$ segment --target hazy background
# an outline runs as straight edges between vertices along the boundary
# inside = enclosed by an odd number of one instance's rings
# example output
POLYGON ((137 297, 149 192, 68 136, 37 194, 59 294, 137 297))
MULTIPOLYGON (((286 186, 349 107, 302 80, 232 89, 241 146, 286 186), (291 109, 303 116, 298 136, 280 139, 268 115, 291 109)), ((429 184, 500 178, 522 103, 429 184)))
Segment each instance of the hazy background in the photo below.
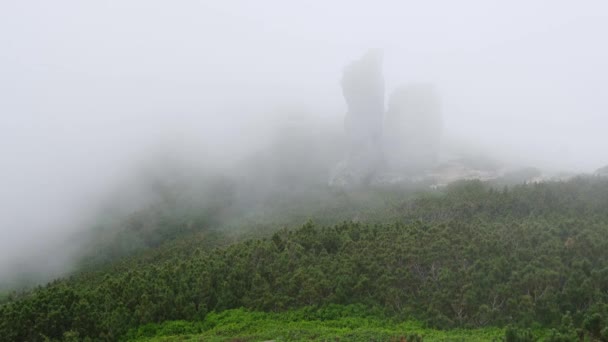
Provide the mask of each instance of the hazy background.
MULTIPOLYGON (((433 82, 441 96, 447 141, 521 164, 577 172, 589 172, 608 163, 608 140, 605 136, 608 111, 608 4, 604 1, 405 1, 308 1, 304 2, 268 1, 0 1, 0 279, 25 257, 49 249, 86 224, 100 197, 118 185, 142 161, 154 154, 199 156, 202 164, 224 165, 264 147, 274 129, 284 124, 287 110, 312 121, 340 127, 346 110, 339 83, 343 67, 371 47, 383 48, 387 96, 399 83, 433 82)), ((45 262, 62 264, 63 249, 45 262)))

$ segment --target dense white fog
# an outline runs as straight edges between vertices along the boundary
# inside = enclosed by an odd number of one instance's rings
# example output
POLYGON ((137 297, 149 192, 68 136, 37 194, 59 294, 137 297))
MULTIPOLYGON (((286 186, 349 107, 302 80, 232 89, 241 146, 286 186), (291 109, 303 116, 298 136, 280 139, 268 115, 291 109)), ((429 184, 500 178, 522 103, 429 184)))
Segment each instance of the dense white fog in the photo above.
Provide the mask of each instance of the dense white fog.
POLYGON ((608 3, 601 1, 422 1, 304 1, 57 1, 4 1, 0 3, 0 278, 8 279, 23 262, 43 255, 39 269, 56 269, 65 265, 74 233, 89 227, 104 198, 130 180, 139 166, 155 156, 180 156, 197 163, 197 168, 223 170, 263 150, 291 120, 307 122, 313 135, 323 131, 342 135, 346 106, 340 85, 344 67, 372 48, 382 49, 386 99, 398 85, 420 82, 432 84, 440 99, 443 122, 442 151, 464 149, 518 166, 533 166, 545 170, 590 173, 608 163, 608 49, 605 42, 608 29, 608 3))

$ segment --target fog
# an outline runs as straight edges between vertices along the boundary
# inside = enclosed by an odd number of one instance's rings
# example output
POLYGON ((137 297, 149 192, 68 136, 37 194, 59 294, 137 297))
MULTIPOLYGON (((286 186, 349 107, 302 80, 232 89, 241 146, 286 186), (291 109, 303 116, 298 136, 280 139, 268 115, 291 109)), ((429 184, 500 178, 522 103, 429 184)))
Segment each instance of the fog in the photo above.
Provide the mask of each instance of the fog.
MULTIPOLYGON (((294 120, 314 128, 306 141, 316 141, 315 151, 340 154, 346 106, 340 84, 344 67, 372 48, 382 49, 386 99, 399 85, 421 82, 433 85, 441 100, 444 150, 464 149, 519 166, 532 166, 547 170, 589 173, 608 163, 608 63, 608 49, 605 43, 608 26, 608 5, 603 1, 508 1, 445 1, 409 2, 309 1, 298 3, 279 1, 3 1, 0 8, 0 280, 8 281, 27 261, 36 260, 41 270, 61 270, 69 262, 71 245, 64 243, 91 225, 103 201, 137 177, 142 165, 163 155, 197 164, 195 169, 229 173, 231 167, 263 153, 269 144, 276 144, 281 131, 294 120)), ((281 165, 297 155, 273 160, 281 165)))

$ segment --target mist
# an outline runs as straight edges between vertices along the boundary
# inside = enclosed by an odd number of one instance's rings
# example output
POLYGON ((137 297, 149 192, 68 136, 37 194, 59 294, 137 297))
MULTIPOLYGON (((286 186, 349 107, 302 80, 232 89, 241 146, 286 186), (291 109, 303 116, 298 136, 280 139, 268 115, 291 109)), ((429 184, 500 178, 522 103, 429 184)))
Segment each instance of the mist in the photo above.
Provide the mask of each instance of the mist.
MULTIPOLYGON (((604 138, 608 120, 608 50, 603 42, 608 31, 608 5, 600 0, 576 4, 564 1, 490 3, 486 1, 385 2, 314 1, 298 4, 276 1, 171 2, 138 0, 93 2, 71 1, 9 1, 0 4, 0 193, 0 283, 7 282, 33 260, 40 266, 31 272, 59 273, 69 268, 71 251, 78 249, 78 234, 92 226, 108 200, 126 214, 154 200, 146 189, 143 173, 163 169, 169 164, 187 165, 184 172, 240 179, 259 190, 275 187, 272 168, 286 167, 284 185, 297 184, 304 175, 316 175, 305 182, 323 183, 344 152, 344 118, 347 110, 340 84, 344 67, 373 47, 382 50, 386 100, 399 85, 419 83, 432 84, 440 100, 443 123, 442 151, 446 154, 464 150, 519 167, 533 166, 545 170, 590 173, 608 163, 608 139, 604 138), (317 165, 306 162, 313 151, 317 165), (242 176, 248 174, 265 175, 268 179, 242 176), (281 154, 275 154, 277 145, 286 147, 281 154)), ((282 191, 299 191, 290 186, 276 188, 282 191)))

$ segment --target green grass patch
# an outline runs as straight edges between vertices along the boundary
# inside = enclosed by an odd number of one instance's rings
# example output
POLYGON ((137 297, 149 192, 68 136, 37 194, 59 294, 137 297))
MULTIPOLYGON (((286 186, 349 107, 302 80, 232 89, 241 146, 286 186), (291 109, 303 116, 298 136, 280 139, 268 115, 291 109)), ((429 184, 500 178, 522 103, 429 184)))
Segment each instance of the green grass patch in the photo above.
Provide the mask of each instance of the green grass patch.
POLYGON ((243 308, 208 314, 203 321, 190 322, 182 321, 171 321, 158 324, 147 324, 129 332, 126 339, 130 341, 275 341, 399 341, 403 338, 409 341, 500 341, 504 335, 504 329, 494 328, 438 330, 427 328, 420 322, 412 321, 398 321, 388 318, 371 310, 369 314, 365 313, 366 309, 361 306, 332 306, 318 310, 307 308, 281 313, 271 313, 248 311, 243 308))

